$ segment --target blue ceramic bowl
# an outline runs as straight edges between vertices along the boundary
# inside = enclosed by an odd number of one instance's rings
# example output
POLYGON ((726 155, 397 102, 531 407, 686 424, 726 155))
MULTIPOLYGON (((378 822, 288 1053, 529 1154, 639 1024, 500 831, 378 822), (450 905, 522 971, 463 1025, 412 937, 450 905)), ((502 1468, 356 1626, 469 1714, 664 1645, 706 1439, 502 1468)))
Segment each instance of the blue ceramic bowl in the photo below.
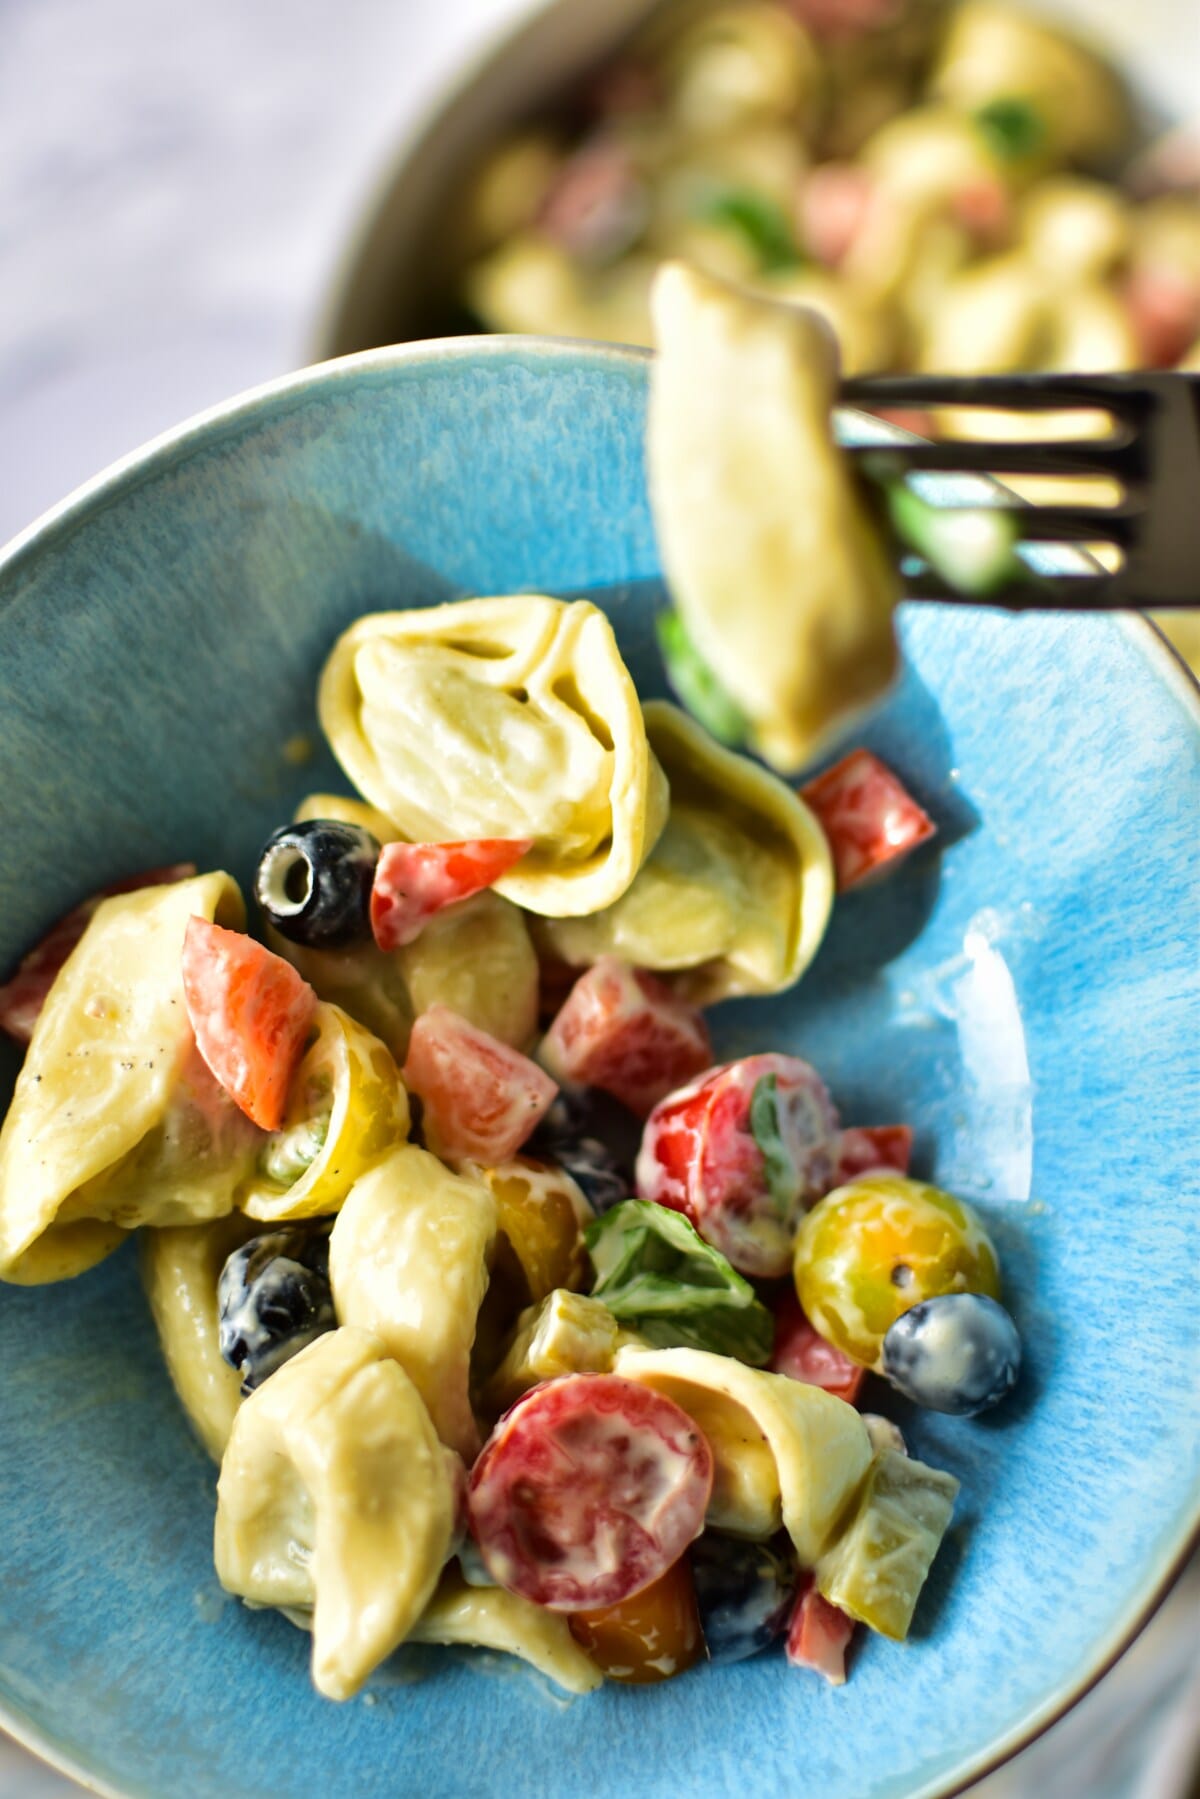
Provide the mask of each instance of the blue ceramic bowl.
MULTIPOLYGON (((309 1689, 306 1639, 283 1620, 222 1600, 210 1566, 214 1473, 177 1411, 128 1251, 67 1287, 0 1292, 0 1721, 100 1790, 177 1799, 504 1796, 797 1795, 863 1799, 948 1793, 1028 1739, 1094 1679, 1143 1620, 1180 1562, 1197 1521, 1194 1178, 1197 1102, 1195 831, 1200 802, 1196 697, 1148 627, 1114 618, 1008 618, 961 608, 906 609, 907 675, 866 732, 939 821, 940 842, 881 888, 844 899, 814 969, 791 996, 716 1011, 718 1051, 797 1050, 824 1069, 847 1121, 912 1120, 917 1169, 978 1202, 998 1239, 1029 1365, 1015 1400, 980 1421, 905 1418, 914 1450, 962 1479, 960 1506, 905 1647, 867 1639, 841 1692, 770 1657, 640 1691, 615 1688, 570 1704, 518 1665, 464 1653, 402 1651, 356 1702, 334 1707, 309 1689)), ((527 587, 600 599, 644 694, 664 691, 651 625, 660 587, 641 459, 647 372, 642 358, 578 346, 478 340, 370 355, 289 379, 172 435, 79 494, 15 545, 0 566, 0 968, 80 894, 130 869, 187 857, 249 877, 258 845, 304 790, 338 778, 326 756, 298 769, 285 746, 314 729, 315 677, 336 634, 361 611, 527 587)))

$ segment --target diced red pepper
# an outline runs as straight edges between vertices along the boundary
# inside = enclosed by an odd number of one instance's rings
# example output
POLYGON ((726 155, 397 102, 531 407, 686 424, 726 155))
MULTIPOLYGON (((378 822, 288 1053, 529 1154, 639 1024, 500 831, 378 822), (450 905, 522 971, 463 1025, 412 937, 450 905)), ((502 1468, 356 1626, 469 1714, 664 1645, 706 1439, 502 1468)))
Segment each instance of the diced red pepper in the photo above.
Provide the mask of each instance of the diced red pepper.
POLYGON ((817 260, 829 266, 837 266, 849 251, 866 219, 874 188, 874 179, 868 171, 856 164, 830 161, 817 166, 806 177, 800 195, 800 227, 805 247, 817 260))
POLYGON ((370 903, 370 919, 375 941, 382 951, 392 951, 414 941, 431 918, 442 909, 494 885, 529 849, 532 841, 495 839, 434 844, 397 842, 383 846, 376 868, 370 903))
POLYGON ((0 987, 0 1028, 23 1047, 28 1044, 53 981, 82 937, 92 917, 104 898, 152 886, 170 884, 196 875, 196 864, 188 862, 147 870, 107 886, 83 901, 57 921, 40 941, 22 959, 9 982, 0 987))
POLYGON ((318 996, 290 964, 242 932, 229 930, 194 915, 188 922, 182 957, 182 976, 187 1010, 202 1057, 219 1083, 247 1116, 266 1131, 278 1130, 282 1126, 289 1083, 303 1053, 318 996))
POLYGON ((1184 356, 1200 333, 1200 285, 1184 271, 1164 264, 1135 266, 1125 287, 1124 299, 1138 344, 1141 366, 1153 368, 1170 368, 1184 356))
POLYGON ((888 1169, 903 1174, 908 1174, 913 1138, 913 1129, 905 1124, 868 1127, 852 1127, 842 1131, 839 1142, 837 1164, 832 1186, 839 1187, 860 1176, 879 1169, 888 1169))
POLYGON ((422 1100, 425 1141, 434 1152, 452 1159, 471 1158, 493 1166, 514 1156, 549 1108, 558 1090, 555 1082, 531 1060, 477 1028, 440 1003, 420 1015, 413 1026, 403 1075, 408 1088, 422 1100))
POLYGON ((547 1032, 540 1053, 545 1066, 564 1084, 594 1086, 611 1094, 644 1119, 661 1099, 711 1065, 713 1048, 700 1011, 675 996, 659 978, 605 956, 579 978, 547 1032))
POLYGON ((802 1310, 795 1292, 787 1289, 773 1307, 776 1326, 774 1346, 769 1366, 772 1371, 821 1388, 851 1404, 855 1404, 867 1372, 818 1334, 802 1310))
POLYGON ((839 891, 845 891, 891 869, 921 843, 936 835, 934 823, 885 764, 872 753, 861 747, 807 784, 800 794, 817 816, 830 842, 839 891))
POLYGON ((801 1585, 789 1623, 786 1646, 787 1659, 790 1665, 815 1670, 833 1685, 843 1685, 846 1679, 845 1656, 855 1628, 854 1620, 822 1597, 811 1574, 801 1585))

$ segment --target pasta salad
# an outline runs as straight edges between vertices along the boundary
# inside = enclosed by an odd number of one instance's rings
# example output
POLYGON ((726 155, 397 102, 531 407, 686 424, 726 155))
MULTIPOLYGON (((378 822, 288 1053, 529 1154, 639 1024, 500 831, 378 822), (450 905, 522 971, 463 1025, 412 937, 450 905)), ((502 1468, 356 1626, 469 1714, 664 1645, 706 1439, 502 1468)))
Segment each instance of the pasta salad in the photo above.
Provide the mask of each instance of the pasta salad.
MULTIPOLYGON (((253 1607, 275 1607, 312 1635, 312 1677, 322 1695, 346 1700, 402 1642, 486 1645, 522 1657, 569 1691, 674 1678, 701 1660, 732 1663, 784 1639, 789 1662, 840 1684, 856 1627, 903 1640, 954 1507, 956 1479, 909 1456, 897 1426, 862 1406, 871 1372, 915 1403, 960 1416, 999 1402, 1016 1381, 1021 1353, 992 1242, 967 1203, 908 1174, 912 1132, 903 1122, 847 1126, 818 1069, 778 1049, 717 1061, 702 1006, 790 990, 816 955, 837 893, 882 874, 934 835, 935 823, 876 756, 856 750, 798 790, 667 701, 640 702, 607 617, 591 602, 520 593, 360 618, 334 644, 319 682, 319 720, 354 794, 313 793, 267 840, 252 879, 258 937, 235 879, 185 863, 136 875, 82 902, 35 946, 0 993, 0 1024, 26 1051, 0 1141, 0 1279, 37 1284, 83 1276, 133 1235, 168 1371, 195 1433, 219 1466, 213 1553, 221 1585, 253 1607)), ((748 342, 749 365, 788 370, 797 416, 778 437, 801 495, 826 496, 824 549, 863 603, 846 628, 884 646, 861 680, 821 690, 800 653, 782 683, 743 690, 747 734, 785 762, 888 678, 893 661, 887 556, 829 437, 824 367, 804 315, 757 312, 681 269, 666 302, 656 468, 668 493, 667 560, 682 544, 675 598, 732 682, 755 607, 787 627, 838 611, 820 574, 796 597, 792 548, 755 563, 753 530, 741 538, 754 588, 741 615, 725 605, 719 566, 689 543, 689 484, 727 417, 719 390, 697 434, 678 433, 675 354, 748 342)), ((718 469, 715 525, 745 504, 718 469)), ((732 350, 714 385, 737 378, 732 350)))

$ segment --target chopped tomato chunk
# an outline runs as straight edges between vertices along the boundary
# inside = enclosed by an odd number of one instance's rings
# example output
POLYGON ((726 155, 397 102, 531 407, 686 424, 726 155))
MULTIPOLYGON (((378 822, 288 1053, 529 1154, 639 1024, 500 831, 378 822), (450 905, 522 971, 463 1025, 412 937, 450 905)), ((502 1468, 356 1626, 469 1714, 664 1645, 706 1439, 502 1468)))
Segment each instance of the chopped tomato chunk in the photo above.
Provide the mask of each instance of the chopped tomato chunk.
POLYGON ((105 898, 151 886, 172 883, 196 875, 196 865, 188 861, 144 871, 105 887, 83 901, 57 921, 35 947, 23 957, 10 981, 0 988, 0 1029, 22 1045, 28 1044, 52 983, 83 935, 92 916, 105 898))
POLYGON ((841 1131, 837 1164, 832 1186, 839 1187, 864 1174, 881 1169, 893 1170, 902 1174, 908 1174, 914 1132, 906 1125, 854 1127, 841 1131))
POLYGON ((442 1004, 436 1004, 420 1015, 413 1027, 403 1073, 406 1084, 422 1101, 425 1139, 435 1153, 454 1159, 470 1157, 493 1166, 514 1156, 551 1105, 558 1089, 552 1078, 528 1058, 479 1029, 442 1004))
POLYGON ((704 1659, 705 1649, 693 1579, 688 1560, 684 1555, 656 1580, 636 1594, 612 1605, 569 1615, 569 1630, 606 1678, 629 1684, 653 1684, 672 1678, 704 1659))
POLYGON ((818 1334, 804 1313, 794 1292, 788 1289, 775 1304, 776 1333, 770 1367, 772 1371, 820 1388, 851 1404, 855 1403, 867 1370, 853 1362, 818 1334))
POLYGON ((802 1583, 789 1624, 786 1647, 787 1660, 792 1666, 813 1669, 834 1685, 844 1684, 846 1677, 845 1656, 855 1628, 854 1620, 821 1596, 811 1575, 802 1583))
POLYGON ((288 1087, 304 1050, 318 996, 291 965, 246 935, 194 917, 189 920, 183 948, 182 973, 186 1005, 201 1055, 216 1079, 244 1113, 262 1128, 274 1132, 283 1124, 288 1087))
POLYGON ((801 796, 816 814, 830 842, 840 892, 858 885, 894 866, 920 844, 935 835, 936 826, 888 767, 868 750, 858 749, 810 782, 801 791, 801 796))
POLYGON ((805 246, 817 260, 830 266, 838 265, 847 254, 866 218, 874 184, 872 174, 857 165, 843 162, 826 162, 813 169, 804 181, 800 201, 800 220, 805 246))
POLYGON ((389 843, 383 847, 376 867, 370 903, 370 919, 375 940, 380 950, 391 951, 414 941, 429 920, 442 909, 492 886, 529 850, 531 841, 494 839, 443 843, 389 843))
POLYGON ((541 1051, 542 1061, 563 1084, 595 1086, 611 1094, 644 1119, 663 1098, 712 1064, 712 1046, 700 1011, 680 999, 658 978, 606 956, 579 977, 546 1034, 541 1051))

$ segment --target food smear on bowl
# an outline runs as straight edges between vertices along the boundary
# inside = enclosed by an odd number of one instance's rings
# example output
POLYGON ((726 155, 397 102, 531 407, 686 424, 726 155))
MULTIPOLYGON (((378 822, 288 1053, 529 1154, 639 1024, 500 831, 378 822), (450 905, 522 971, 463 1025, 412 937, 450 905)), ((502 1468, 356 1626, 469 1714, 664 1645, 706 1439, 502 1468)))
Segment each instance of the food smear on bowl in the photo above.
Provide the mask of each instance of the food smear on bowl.
MULTIPOLYGON (((29 1041, 0 1139, 0 1279, 35 1285, 83 1276, 136 1231, 152 1314, 184 1413, 219 1466, 213 1555, 224 1589, 311 1631, 313 1684, 329 1700, 349 1699, 404 1641, 476 1643, 520 1656, 569 1690, 659 1682, 763 1652, 838 1683, 856 1629, 904 1639, 953 1511, 958 1480, 905 1454, 897 1431, 868 1413, 867 1371, 940 1414, 969 1416, 1007 1397, 1021 1356, 986 1227, 964 1200, 909 1177, 905 1121, 846 1123, 819 1069, 771 1044, 719 1063, 703 1006, 791 991, 818 952, 849 846, 874 875, 897 863, 892 817, 914 809, 898 773, 871 763, 888 804, 826 809, 831 836, 798 792, 666 701, 640 702, 608 619, 592 603, 521 593, 361 617, 332 645, 318 689, 321 724, 358 796, 312 795, 270 833, 252 882, 263 946, 232 876, 178 865, 127 882, 82 912, 64 958, 62 924, 26 958, 15 1033, 29 1041), (559 1004, 539 1030, 539 995, 556 986, 559 1004)), ((827 352, 807 318, 679 270, 684 297, 756 338, 765 365, 782 345, 822 461, 809 552, 879 583, 883 670, 892 666, 889 571, 882 539, 841 541, 868 526, 828 432, 827 352)), ((709 478, 723 519, 754 507, 715 454, 709 478)), ((790 596, 753 566, 746 601, 780 609, 790 596)), ((689 417, 687 395, 667 387, 655 406, 689 417)), ((793 461, 804 449, 780 416, 779 439, 793 461)), ((669 523, 675 542, 692 528, 686 505, 669 523)), ((820 632, 802 650, 821 677, 820 632)))

